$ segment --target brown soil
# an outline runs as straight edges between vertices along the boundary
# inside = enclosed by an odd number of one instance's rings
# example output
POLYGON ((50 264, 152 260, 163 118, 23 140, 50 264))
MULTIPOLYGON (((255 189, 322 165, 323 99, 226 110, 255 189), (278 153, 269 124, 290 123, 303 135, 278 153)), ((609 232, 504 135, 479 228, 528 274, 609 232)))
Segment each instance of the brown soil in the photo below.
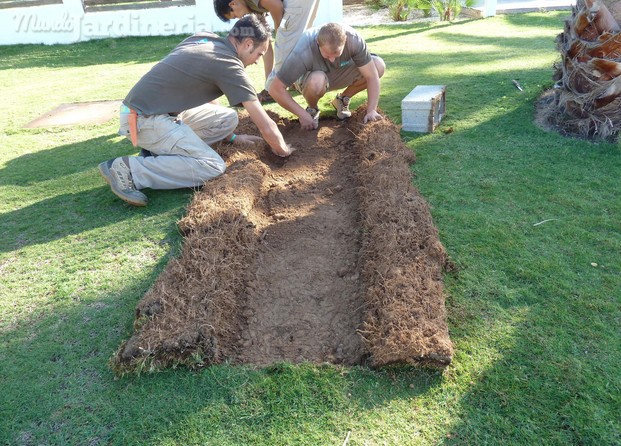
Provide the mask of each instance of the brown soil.
MULTIPOLYGON (((287 141, 299 149, 287 159, 277 158, 264 147, 217 147, 229 166, 225 175, 206 184, 194 198, 179 226, 185 237, 182 255, 169 265, 137 306, 134 336, 121 345, 111 364, 117 373, 184 364, 193 367, 224 362, 264 366, 281 361, 381 365, 392 363, 420 364, 443 367, 451 362, 452 348, 446 323, 442 278, 447 259, 424 200, 411 185, 410 165, 415 156, 402 144, 398 127, 386 120, 362 126, 359 111, 347 123, 323 119, 317 132, 300 131, 299 124, 275 117, 287 141)), ((243 116, 240 123, 242 133, 256 133, 256 128, 243 116)))

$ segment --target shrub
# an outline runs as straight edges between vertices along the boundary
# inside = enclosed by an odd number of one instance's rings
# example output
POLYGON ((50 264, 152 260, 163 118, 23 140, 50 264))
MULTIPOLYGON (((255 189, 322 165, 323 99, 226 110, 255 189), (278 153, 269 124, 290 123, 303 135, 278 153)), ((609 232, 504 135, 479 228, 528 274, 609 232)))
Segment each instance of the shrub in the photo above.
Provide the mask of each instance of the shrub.
POLYGON ((438 12, 441 21, 451 21, 455 19, 459 14, 463 6, 471 6, 474 4, 474 0, 428 0, 432 8, 438 12))

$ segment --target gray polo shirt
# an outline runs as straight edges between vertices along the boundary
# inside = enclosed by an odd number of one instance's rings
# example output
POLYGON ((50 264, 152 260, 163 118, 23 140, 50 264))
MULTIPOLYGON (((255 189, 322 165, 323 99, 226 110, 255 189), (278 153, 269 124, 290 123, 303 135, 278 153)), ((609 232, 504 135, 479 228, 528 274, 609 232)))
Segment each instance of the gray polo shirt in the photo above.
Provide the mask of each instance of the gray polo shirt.
POLYGON ((336 58, 334 64, 322 57, 317 42, 317 36, 321 27, 310 28, 303 33, 295 47, 283 63, 282 67, 277 74, 278 78, 287 86, 291 85, 307 72, 318 71, 322 71, 328 73, 344 69, 353 64, 358 67, 364 66, 372 60, 365 41, 354 29, 346 25, 342 25, 346 33, 346 41, 343 52, 340 57, 336 58))
POLYGON ((230 104, 235 105, 245 101, 257 99, 256 92, 234 47, 226 38, 222 38, 212 33, 199 33, 183 41, 168 55, 143 76, 131 90, 123 102, 127 106, 146 115, 177 113, 207 103, 225 94, 230 104))

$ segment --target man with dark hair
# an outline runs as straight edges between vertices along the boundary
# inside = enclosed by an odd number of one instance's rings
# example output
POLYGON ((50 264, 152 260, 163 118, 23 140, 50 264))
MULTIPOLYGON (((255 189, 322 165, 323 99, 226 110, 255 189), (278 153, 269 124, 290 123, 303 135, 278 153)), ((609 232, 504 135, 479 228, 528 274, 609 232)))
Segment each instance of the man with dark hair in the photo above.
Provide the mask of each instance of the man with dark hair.
POLYGON ((317 128, 319 115, 318 102, 328 91, 344 89, 342 93, 337 95, 331 102, 337 112, 337 119, 346 119, 350 117, 349 103, 352 96, 364 90, 368 90, 368 103, 364 123, 383 118, 377 111, 380 91, 380 80, 385 70, 385 64, 379 56, 369 53, 366 42, 353 28, 335 23, 329 23, 319 28, 313 28, 305 31, 294 49, 284 62, 281 69, 277 73, 269 88, 269 93, 284 108, 298 116, 303 129, 311 130, 317 128), (285 89, 292 85, 301 93, 307 102, 307 109, 302 108, 285 89))
POLYGON ((138 81, 124 100, 120 115, 120 134, 130 139, 134 145, 144 149, 139 156, 124 156, 101 163, 98 170, 118 197, 135 206, 145 206, 149 200, 139 189, 170 189, 201 186, 204 182, 223 174, 226 167, 224 161, 209 145, 224 139, 233 144, 263 142, 261 138, 249 135, 236 135, 234 131, 238 124, 238 115, 235 110, 215 104, 215 100, 225 94, 231 105, 242 104, 275 155, 287 157, 294 149, 286 144, 276 124, 262 108, 245 70, 247 66, 255 63, 265 52, 270 40, 270 27, 256 15, 248 15, 236 23, 225 39, 211 33, 200 33, 186 39, 138 81))

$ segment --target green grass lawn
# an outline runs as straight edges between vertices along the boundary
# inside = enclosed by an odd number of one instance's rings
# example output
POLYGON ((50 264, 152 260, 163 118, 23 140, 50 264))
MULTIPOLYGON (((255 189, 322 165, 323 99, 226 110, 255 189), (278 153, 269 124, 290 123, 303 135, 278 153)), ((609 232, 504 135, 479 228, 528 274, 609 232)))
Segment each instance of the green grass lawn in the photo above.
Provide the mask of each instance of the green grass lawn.
MULTIPOLYGON (((383 56, 388 68, 382 83, 381 108, 396 122, 401 122, 400 101, 415 85, 447 84, 447 114, 437 132, 427 135, 403 133, 408 145, 417 152, 416 185, 428 200, 443 243, 459 269, 446 277, 449 326, 455 349, 454 363, 444 372, 408 368, 369 369, 284 364, 261 370, 223 365, 196 372, 181 369, 115 379, 107 363, 120 343, 131 335, 135 305, 179 248, 182 239, 175 228, 193 191, 149 191, 150 206, 134 209, 116 198, 96 171, 99 161, 135 152, 129 143, 116 135, 117 120, 99 126, 22 130, 23 124, 64 102, 122 99, 137 80, 184 36, 96 41, 67 46, 0 46, 0 105, 4 112, 0 133, 0 445, 341 445, 350 431, 349 445, 621 445, 621 150, 617 144, 584 142, 545 132, 533 124, 534 100, 552 84, 552 65, 558 58, 553 38, 562 31, 567 11, 501 16, 484 20, 362 28, 371 50, 383 56), (525 91, 516 89, 511 80, 518 79, 525 91)), ((250 69, 258 86, 262 82, 262 65, 250 69)), ((352 105, 359 106, 366 98, 361 94, 352 105)))

